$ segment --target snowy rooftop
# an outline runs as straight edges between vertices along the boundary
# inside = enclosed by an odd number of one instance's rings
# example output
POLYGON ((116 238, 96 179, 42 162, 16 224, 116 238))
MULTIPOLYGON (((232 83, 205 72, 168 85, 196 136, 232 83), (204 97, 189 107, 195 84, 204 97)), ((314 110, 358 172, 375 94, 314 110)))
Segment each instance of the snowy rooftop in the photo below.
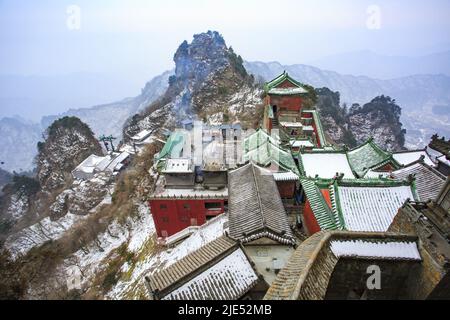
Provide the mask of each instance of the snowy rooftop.
POLYGON ((204 271, 169 294, 164 297, 163 300, 231 300, 240 298, 257 282, 258 277, 242 249, 238 248, 220 261, 204 271))
POLYGON ((435 199, 438 195, 445 183, 446 177, 438 171, 432 167, 422 163, 416 163, 414 164, 392 172, 392 177, 398 180, 403 180, 408 179, 409 175, 414 175, 415 179, 415 186, 419 197, 421 201, 426 201, 431 199, 435 199))
POLYGON ((302 153, 299 155, 299 159, 302 163, 304 171, 306 176, 313 177, 317 175, 321 178, 332 178, 336 176, 336 173, 343 173, 345 178, 351 179, 356 177, 353 174, 345 153, 339 153, 318 152, 314 153, 302 153))
POLYGON ((446 166, 450 166, 450 160, 448 159, 447 158, 445 155, 443 155, 439 157, 438 156, 437 161, 438 161, 442 163, 448 165, 446 166))
POLYGON ((148 137, 152 132, 149 130, 144 130, 140 132, 132 137, 131 138, 131 139, 136 141, 140 141, 148 137))
POLYGON ((189 159, 167 159, 165 169, 162 171, 165 173, 189 173, 193 172, 193 169, 191 168, 190 161, 189 159))
POLYGON ((299 176, 291 171, 286 171, 288 172, 277 172, 273 173, 274 180, 277 181, 295 181, 299 180, 299 176))
POLYGON ((383 259, 408 260, 421 260, 418 248, 416 242, 405 242, 401 241, 395 242, 360 240, 332 240, 330 244, 333 254, 337 257, 377 258, 383 259))
POLYGON ((227 187, 222 189, 217 190, 199 189, 201 190, 190 189, 164 189, 152 197, 156 198, 177 198, 181 197, 190 198, 209 198, 222 199, 228 197, 228 191, 227 187))
POLYGON ((295 148, 300 147, 314 147, 314 145, 311 141, 307 140, 292 140, 291 142, 290 140, 290 145, 295 148))
POLYGON ((345 225, 346 230, 354 231, 381 232, 387 231, 399 209, 407 199, 415 199, 410 186, 404 185, 386 187, 384 186, 377 187, 369 186, 338 186, 337 191, 338 197, 333 194, 333 212, 340 211, 345 225))
POLYGON ((101 162, 105 159, 105 157, 99 156, 93 154, 88 157, 75 168, 75 170, 84 171, 82 172, 90 173, 94 172, 95 169, 99 164, 101 162))
POLYGON ((281 126, 286 127, 303 127, 303 124, 300 122, 291 122, 281 121, 280 124, 281 126))
POLYGON ((130 154, 127 152, 121 152, 120 154, 114 157, 113 158, 113 159, 108 165, 106 169, 107 170, 112 171, 116 170, 121 167, 121 163, 126 160, 130 157, 130 154))
POLYGON ((422 155, 424 156, 424 161, 427 165, 431 166, 435 165, 434 164, 430 157, 425 150, 413 150, 415 151, 410 151, 394 153, 393 155, 394 159, 402 165, 407 165, 418 160, 419 160, 422 155))
POLYGON ((303 126, 303 131, 314 131, 314 130, 313 126, 308 125, 304 125, 306 126, 303 126))
POLYGON ((287 88, 274 88, 270 89, 268 93, 270 94, 279 95, 288 95, 303 94, 308 92, 304 89, 300 87, 289 87, 287 88))

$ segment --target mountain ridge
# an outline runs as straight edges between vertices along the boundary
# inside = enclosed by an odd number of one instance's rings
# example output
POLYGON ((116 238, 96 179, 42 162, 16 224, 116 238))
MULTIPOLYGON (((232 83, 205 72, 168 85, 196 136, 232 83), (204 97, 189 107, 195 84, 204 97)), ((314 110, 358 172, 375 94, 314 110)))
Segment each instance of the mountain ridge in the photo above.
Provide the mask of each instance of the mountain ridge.
MULTIPOLYGON (((341 102, 349 104, 358 103, 363 104, 368 102, 378 95, 388 95, 395 99, 403 109, 402 120, 407 130, 407 146, 411 148, 422 147, 427 144, 430 136, 436 132, 445 136, 450 136, 450 129, 445 124, 450 120, 444 111, 438 118, 433 112, 434 106, 439 106, 441 110, 450 110, 450 77, 443 75, 416 75, 388 80, 378 80, 363 76, 343 75, 333 71, 322 70, 318 68, 302 64, 284 65, 278 62, 244 61, 244 67, 261 82, 269 80, 286 70, 294 77, 317 88, 326 87, 333 91, 339 91, 341 96, 341 102)), ((10 132, 5 132, 3 136, 8 138, 0 141, 2 162, 12 164, 3 168, 9 171, 22 169, 26 171, 33 168, 32 160, 37 151, 35 145, 40 139, 40 133, 53 121, 62 116, 76 116, 89 125, 97 136, 103 134, 111 134, 121 138, 123 125, 129 117, 143 110, 162 95, 169 86, 169 77, 173 75, 176 70, 169 70, 148 81, 139 95, 112 103, 95 106, 88 108, 72 109, 57 115, 43 117, 40 124, 16 124, 14 128, 9 127, 10 132), (19 139, 27 141, 26 148, 21 151, 13 142, 19 139), (26 139, 19 138, 23 134, 27 135, 26 139), (19 153, 23 159, 18 158, 19 153), (28 160, 24 158, 29 154, 28 160)))

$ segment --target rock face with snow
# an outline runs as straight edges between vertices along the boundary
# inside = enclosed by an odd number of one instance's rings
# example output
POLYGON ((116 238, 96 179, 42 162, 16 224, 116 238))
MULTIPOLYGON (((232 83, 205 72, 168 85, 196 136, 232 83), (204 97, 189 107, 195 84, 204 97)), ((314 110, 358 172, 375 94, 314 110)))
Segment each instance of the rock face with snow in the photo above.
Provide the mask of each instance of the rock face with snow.
POLYGON ((37 157, 37 177, 44 191, 52 191, 65 186, 67 181, 71 181, 71 171, 81 162, 91 154, 102 155, 102 150, 100 144, 95 138, 90 128, 79 119, 75 117, 64 117, 55 121, 46 131, 46 137, 45 141, 38 144, 39 153, 37 157))
POLYGON ((334 92, 326 88, 315 89, 318 97, 317 106, 321 115, 321 119, 327 135, 335 142, 339 144, 344 144, 350 147, 354 147, 366 141, 372 136, 376 143, 388 150, 400 150, 404 149, 405 139, 405 132, 400 121, 401 108, 390 97, 382 96, 376 97, 362 106, 358 104, 353 104, 349 109, 347 106, 341 107, 339 92, 334 92))
POLYGON ((248 75, 243 65, 243 60, 232 49, 227 47, 223 37, 215 31, 208 32, 195 35, 191 43, 184 41, 179 47, 174 56, 174 61, 176 65, 175 74, 169 77, 169 86, 162 97, 141 113, 132 117, 126 124, 124 137, 130 136, 143 129, 154 129, 163 126, 172 126, 188 118, 209 121, 234 121, 239 120, 250 126, 254 118, 255 106, 261 102, 261 90, 255 86, 253 77, 248 75))

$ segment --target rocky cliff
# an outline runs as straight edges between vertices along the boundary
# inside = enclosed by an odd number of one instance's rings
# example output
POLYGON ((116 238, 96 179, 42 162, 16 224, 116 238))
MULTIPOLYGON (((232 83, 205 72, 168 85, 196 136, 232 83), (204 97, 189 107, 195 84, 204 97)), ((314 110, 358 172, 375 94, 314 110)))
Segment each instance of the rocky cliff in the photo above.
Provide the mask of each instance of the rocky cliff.
POLYGON ((163 96, 142 112, 129 119, 124 129, 125 137, 129 136, 142 129, 155 129, 164 126, 170 127, 179 124, 180 120, 191 119, 198 119, 211 123, 240 121, 246 126, 254 126, 254 118, 255 106, 261 103, 261 89, 254 84, 254 79, 245 71, 242 58, 227 46, 223 38, 218 32, 208 30, 208 32, 195 35, 191 43, 184 41, 179 47, 174 55, 175 73, 169 77, 169 85, 163 96))
POLYGON ((386 96, 379 96, 374 98, 369 102, 363 105, 353 104, 350 108, 346 104, 340 105, 340 96, 339 92, 334 92, 327 88, 315 89, 318 97, 317 107, 321 115, 322 122, 326 132, 331 139, 338 144, 344 144, 349 147, 353 147, 366 141, 369 137, 373 137, 376 143, 388 150, 400 150, 404 149, 405 139, 405 132, 400 121, 401 109, 396 103, 396 101, 386 96))
POLYGON ((45 142, 38 142, 37 171, 37 177, 44 191, 52 191, 65 186, 72 180, 71 175, 71 171, 80 163, 91 154, 102 155, 102 150, 100 145, 90 128, 78 118, 74 117, 63 117, 52 123, 47 129, 45 133, 46 137, 45 142))

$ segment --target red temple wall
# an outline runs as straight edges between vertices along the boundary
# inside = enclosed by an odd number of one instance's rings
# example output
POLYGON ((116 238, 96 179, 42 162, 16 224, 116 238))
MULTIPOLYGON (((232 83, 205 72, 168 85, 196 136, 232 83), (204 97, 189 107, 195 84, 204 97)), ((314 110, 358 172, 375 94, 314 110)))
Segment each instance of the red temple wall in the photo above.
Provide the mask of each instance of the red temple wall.
POLYGON ((190 226, 205 224, 207 216, 215 216, 224 212, 224 199, 154 199, 149 201, 150 207, 158 237, 163 237, 170 236, 190 226), (220 207, 216 210, 209 210, 205 207, 206 203, 220 203, 220 207))
POLYGON ((298 112, 301 110, 302 102, 302 98, 299 96, 270 96, 270 100, 269 104, 272 106, 276 105, 277 107, 277 112, 284 111, 282 110, 290 111, 294 111, 298 112))
MULTIPOLYGON (((311 208, 309 200, 307 200, 304 207, 303 213, 303 217, 304 221, 307 231, 308 235, 311 235, 321 230, 320 226, 319 225, 311 208)), ((331 201, 330 197, 329 190, 325 189, 322 189, 321 192, 323 196, 329 207, 331 207, 331 201)))
POLYGON ((276 182, 281 198, 293 198, 295 190, 296 184, 296 182, 294 181, 278 181, 276 182))

